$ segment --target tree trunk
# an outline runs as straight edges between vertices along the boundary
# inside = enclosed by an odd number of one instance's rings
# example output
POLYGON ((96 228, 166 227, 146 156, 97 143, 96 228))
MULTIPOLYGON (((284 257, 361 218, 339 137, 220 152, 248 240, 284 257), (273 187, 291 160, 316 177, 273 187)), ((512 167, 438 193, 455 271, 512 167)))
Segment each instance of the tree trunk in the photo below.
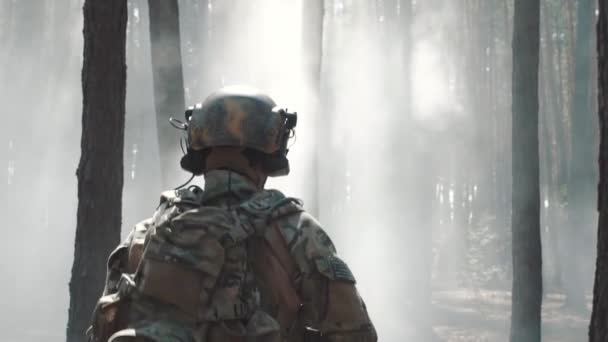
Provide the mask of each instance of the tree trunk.
MULTIPOLYGON (((574 90, 574 78, 575 70, 574 72, 575 34, 575 1, 571 1, 567 0, 566 3, 568 15, 567 14, 568 38, 567 50, 565 51, 566 63, 567 81, 565 87, 567 94, 568 115, 572 116, 571 110, 574 90)), ((570 154, 569 156, 568 162, 570 162, 570 154)))
POLYGON ((399 94, 400 102, 401 106, 400 111, 406 116, 411 115, 412 93, 411 78, 412 52, 413 48, 412 39, 413 15, 412 0, 400 0, 399 4, 400 10, 400 31, 398 34, 401 39, 401 52, 403 71, 401 74, 401 81, 399 85, 402 90, 402 94, 399 94))
POLYGON ((1 65, 7 65, 7 61, 5 59, 8 53, 7 48, 11 39, 13 25, 13 11, 14 3, 11 1, 4 1, 0 6, 0 42, 5 48, 0 54, 0 61, 1 65))
POLYGON ((148 63, 141 63, 149 58, 149 28, 147 6, 145 0, 130 1, 127 40, 127 77, 129 81, 127 85, 125 136, 125 175, 123 205, 123 226, 130 227, 145 217, 150 216, 150 209, 156 205, 158 191, 161 186, 159 165, 156 146, 149 141, 156 141, 156 124, 150 117, 150 113, 154 112, 152 81, 152 66, 148 63), (134 16, 137 10, 138 17, 134 16))
POLYGON ((585 284, 582 280, 585 276, 586 255, 582 254, 585 249, 592 230, 590 227, 595 226, 595 194, 596 174, 595 169, 596 123, 589 104, 591 71, 591 62, 590 49, 592 34, 593 10, 594 12, 593 0, 579 0, 578 7, 576 37, 574 53, 574 91, 571 106, 571 131, 570 135, 572 152, 568 180, 568 224, 566 240, 571 252, 564 269, 569 272, 564 276, 564 284, 567 297, 567 304, 575 308, 585 309, 585 284))
POLYGON ((82 342, 96 301, 103 289, 106 270, 106 259, 110 251, 119 243, 121 228, 121 201, 123 181, 123 150, 126 82, 125 46, 126 37, 127 1, 86 0, 83 10, 84 14, 84 44, 82 76, 83 106, 81 149, 81 157, 77 172, 78 184, 78 202, 74 260, 70 285, 70 304, 67 331, 67 342, 82 342))
POLYGON ((550 20, 551 14, 546 2, 541 2, 541 35, 545 44, 541 46, 540 79, 541 96, 545 101, 541 101, 540 118, 541 136, 540 140, 541 154, 541 176, 542 200, 549 200, 549 206, 541 209, 543 213, 542 223, 544 235, 543 239, 545 248, 543 258, 548 261, 544 266, 544 282, 546 293, 559 282, 560 277, 559 270, 559 255, 556 242, 556 222, 554 218, 558 207, 555 194, 557 189, 553 176, 555 172, 554 166, 556 166, 553 150, 555 115, 559 110, 558 100, 559 96, 555 91, 556 87, 555 68, 553 62, 553 49, 550 20))
POLYGON ((151 57, 153 69, 154 97, 160 158, 161 182, 164 189, 178 185, 174 177, 179 174, 179 157, 181 153, 179 147, 180 133, 167 122, 171 116, 181 119, 185 108, 185 99, 182 65, 179 18, 178 0, 148 0, 150 27, 151 57))
MULTIPOLYGON (((496 213, 497 217, 497 224, 506 229, 501 234, 506 240, 510 240, 506 231, 510 224, 510 215, 511 211, 510 196, 511 187, 510 176, 510 158, 504 158, 505 155, 509 155, 511 150, 510 141, 510 130, 511 120, 510 110, 511 100, 509 91, 511 84, 511 58, 505 54, 501 54, 501 58, 496 64, 500 66, 497 71, 500 85, 498 92, 504 95, 498 97, 504 97, 500 102, 499 107, 500 117, 497 121, 496 125, 497 129, 497 139, 499 146, 496 156, 496 170, 497 188, 496 192, 498 209, 496 213)), ((500 31, 501 33, 495 43, 508 45, 511 39, 512 30, 511 27, 511 13, 508 2, 503 0, 500 12, 502 27, 500 31)), ((505 248, 502 252, 502 265, 510 265, 510 259, 509 255, 510 243, 507 243, 505 248)))
POLYGON ((193 104, 202 101, 204 96, 216 89, 211 89, 209 74, 214 67, 210 67, 211 61, 210 55, 211 50, 209 44, 210 22, 209 7, 210 4, 208 0, 183 0, 178 2, 180 7, 186 10, 180 12, 180 37, 181 45, 184 46, 182 58, 183 73, 184 77, 185 101, 186 104, 193 104))
MULTIPOLYGON (((4 124, 0 126, 0 209, 0 213, 4 218, 6 215, 7 197, 8 185, 8 170, 9 140, 7 126, 9 125, 4 124)), ((6 1, 2 3, 2 23, 0 35, 0 44, 5 47, 0 53, 0 65, 4 66, 8 65, 7 56, 10 49, 9 43, 11 39, 11 36, 15 34, 12 29, 13 25, 13 7, 14 5, 12 1, 6 1)), ((0 69, 0 78, 5 79, 4 75, 6 67, 0 69)), ((0 91, 4 91, 4 87, 0 85, 0 91)))
POLYGON ((311 97, 310 106, 311 113, 314 121, 316 135, 314 140, 317 145, 311 168, 311 176, 307 188, 311 189, 309 195, 313 200, 310 209, 312 214, 318 217, 319 213, 319 179, 321 172, 321 167, 320 162, 326 155, 322 152, 326 151, 320 146, 326 146, 329 138, 328 132, 325 126, 320 122, 327 122, 329 119, 320 120, 319 113, 321 94, 321 80, 323 49, 323 38, 324 16, 325 11, 324 4, 324 0, 309 0, 302 2, 302 23, 303 27, 302 34, 302 50, 304 62, 304 78, 311 97))
MULTIPOLYGON (((567 120, 569 113, 568 105, 570 101, 569 95, 570 93, 570 55, 564 51, 564 47, 571 44, 557 41, 555 45, 551 39, 548 43, 553 46, 556 71, 558 77, 555 81, 557 106, 557 110, 553 112, 554 118, 553 118, 555 142, 554 152, 555 158, 555 162, 553 194, 550 201, 554 203, 553 207, 552 226, 555 227, 555 233, 551 235, 551 245, 560 250, 564 240, 567 240, 565 230, 567 229, 565 205, 566 207, 567 196, 566 192, 568 172, 568 164, 570 159, 570 155, 568 137, 569 137, 567 120)), ((566 254, 562 253, 558 253, 558 258, 555 265, 560 268, 560 272, 558 280, 559 284, 562 289, 565 275, 564 268, 567 262, 564 258, 570 257, 566 254)), ((553 27, 558 28, 562 17, 561 13, 553 13, 552 19, 553 27)), ((568 33, 570 28, 568 25, 568 33)))
MULTIPOLYGON (((494 215, 492 201, 494 189, 492 182, 492 151, 493 137, 491 132, 493 114, 492 109, 492 97, 487 93, 491 88, 489 81, 489 54, 493 47, 490 43, 494 38, 492 32, 494 23, 492 9, 488 1, 479 1, 472 10, 472 24, 469 53, 469 74, 470 80, 469 84, 472 109, 475 116, 475 126, 474 139, 475 153, 473 157, 475 165, 475 174, 471 177, 477 188, 475 197, 472 204, 472 225, 476 227, 480 224, 481 217, 485 214, 494 215)), ((491 231, 496 227, 490 227, 491 231)))
POLYGON ((538 342, 541 338, 542 271, 540 231, 540 195, 539 184, 538 89, 540 0, 515 0, 513 41, 512 108, 513 113, 512 136, 512 175, 513 179, 512 190, 512 247, 513 269, 512 312, 510 340, 514 342, 538 342))
POLYGON ((599 214, 598 235, 597 256, 593 297, 593 307, 589 331, 589 342, 603 342, 608 341, 608 73, 608 2, 599 1, 599 18, 597 26, 598 76, 598 107, 600 127, 600 139, 599 170, 600 180, 598 188, 598 204, 599 214))
POLYGON ((323 49, 323 42, 324 6, 324 0, 315 0, 313 1, 307 1, 302 4, 303 18, 303 22, 304 28, 302 34, 303 54, 305 75, 304 76, 308 86, 310 86, 314 96, 318 97, 320 95, 321 79, 321 73, 323 49))

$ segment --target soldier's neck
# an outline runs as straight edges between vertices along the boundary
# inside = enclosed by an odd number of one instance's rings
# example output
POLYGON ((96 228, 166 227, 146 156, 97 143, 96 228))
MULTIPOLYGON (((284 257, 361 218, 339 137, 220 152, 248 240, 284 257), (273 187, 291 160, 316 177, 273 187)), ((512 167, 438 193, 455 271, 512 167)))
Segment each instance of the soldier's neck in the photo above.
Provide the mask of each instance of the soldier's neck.
POLYGON ((222 198, 231 198, 239 200, 245 200, 249 198, 256 192, 263 190, 263 182, 261 186, 259 186, 251 179, 247 176, 233 170, 225 169, 217 169, 205 173, 205 179, 204 194, 203 196, 204 202, 215 201, 222 198))

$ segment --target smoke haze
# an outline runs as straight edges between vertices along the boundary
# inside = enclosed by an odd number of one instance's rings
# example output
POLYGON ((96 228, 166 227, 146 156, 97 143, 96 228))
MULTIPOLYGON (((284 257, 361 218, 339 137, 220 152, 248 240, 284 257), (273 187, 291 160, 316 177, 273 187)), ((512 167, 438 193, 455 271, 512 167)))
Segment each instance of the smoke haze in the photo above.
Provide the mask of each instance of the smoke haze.
MULTIPOLYGON (((302 0, 210 1, 179 0, 187 106, 203 101, 208 92, 229 84, 250 84, 270 94, 279 105, 298 112, 297 136, 290 150, 291 175, 270 180, 267 184, 318 208, 317 215, 356 277, 381 342, 400 342, 408 339, 454 341, 504 341, 508 335, 510 276, 510 141, 510 7, 493 11, 494 31, 489 43, 464 34, 475 30, 460 1, 414 1, 409 22, 403 0, 362 2, 350 0, 325 1, 321 95, 317 98, 303 71, 302 30, 302 0), (483 71, 476 80, 468 76, 472 67, 483 71), (468 60, 471 51, 481 51, 484 58, 468 60), (493 85, 492 91, 476 85, 493 85), (410 45, 403 44, 407 31, 410 45)), ((80 156, 82 35, 82 0, 1 0, 0 5, 0 40, 7 48, 0 50, 0 100, 3 112, 0 158, 2 162, 0 212, 5 219, 0 258, 0 291, 5 295, 0 310, 0 341, 65 341, 70 268, 72 264, 77 200, 75 170, 80 156)), ((147 1, 129 1, 127 60, 128 69, 123 234, 154 212, 161 190, 150 60, 147 1)), ((584 251, 573 249, 548 219, 544 224, 547 291, 545 341, 585 340, 588 313, 560 312, 566 285, 555 272, 556 264, 572 253, 580 252, 579 265, 584 271, 576 288, 589 292, 593 275, 595 218, 588 219, 584 251)), ((175 187, 188 179, 188 173, 175 170, 175 187)), ((545 208, 563 205, 546 195, 545 208)), ((176 129, 175 140, 184 134, 176 129)))

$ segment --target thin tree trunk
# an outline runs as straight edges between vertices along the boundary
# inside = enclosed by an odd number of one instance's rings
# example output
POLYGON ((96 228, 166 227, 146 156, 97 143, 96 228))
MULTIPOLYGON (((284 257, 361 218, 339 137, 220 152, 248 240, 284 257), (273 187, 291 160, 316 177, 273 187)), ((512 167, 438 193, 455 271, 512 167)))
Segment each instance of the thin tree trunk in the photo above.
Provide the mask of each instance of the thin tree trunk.
MULTIPOLYGON (((182 0, 178 1, 179 7, 186 10, 180 11, 179 21, 181 30, 180 35, 181 44, 183 47, 182 63, 183 69, 185 96, 185 104, 191 105, 202 101, 206 95, 216 89, 210 89, 211 86, 216 87, 216 85, 211 85, 209 75, 213 67, 210 66, 211 62, 210 53, 212 50, 209 45, 210 21, 209 10, 210 4, 208 0, 182 0)), ((216 6, 215 2, 212 6, 216 6)))
POLYGON ((513 113, 512 136, 512 174, 513 180, 512 189, 512 247, 513 269, 512 312, 510 338, 511 342, 539 342, 541 337, 542 269, 542 257, 540 235, 540 191, 539 187, 538 88, 540 0, 515 0, 513 44, 513 62, 512 107, 513 113))
POLYGON ((402 80, 401 84, 403 95, 400 102, 403 108, 402 113, 409 113, 411 109, 411 99, 412 95, 411 88, 411 76, 412 46, 413 48, 412 39, 413 13, 412 4, 412 0, 400 0, 400 13, 401 31, 400 36, 402 40, 401 42, 402 60, 403 65, 402 80))
POLYGON ((306 85, 309 89, 309 93, 311 97, 310 103, 315 130, 312 134, 316 134, 315 141, 317 145, 311 167, 311 175, 308 186, 310 192, 309 196, 313 199, 310 209, 315 216, 319 216, 319 193, 321 169, 320 161, 327 157, 325 150, 320 146, 326 146, 329 138, 327 128, 320 123, 329 121, 328 117, 320 120, 319 115, 321 92, 321 77, 323 53, 323 32, 325 12, 325 4, 324 0, 309 0, 302 2, 302 21, 303 25, 302 36, 302 50, 304 62, 304 74, 306 85))
MULTIPOLYGON (((501 117, 497 124, 497 139, 499 144, 498 153, 496 154, 497 162, 497 189, 496 193, 498 206, 496 214, 497 216, 497 224, 505 229, 509 226, 510 218, 510 180, 509 159, 502 156, 510 154, 510 96, 507 94, 510 88, 510 57, 504 55, 497 64, 503 66, 498 69, 500 82, 499 92, 503 94, 499 97, 501 100, 499 109, 501 117)), ((510 44, 511 36, 511 16, 508 1, 503 1, 501 9, 502 25, 500 38, 506 45, 510 44)), ((510 264, 510 260, 508 256, 509 245, 506 246, 502 261, 504 265, 510 264)), ((508 238, 504 231, 502 235, 508 238)))
POLYGON ((151 57, 153 69, 154 97, 156 112, 157 129, 160 159, 161 181, 163 188, 168 188, 180 183, 173 178, 179 174, 179 157, 181 153, 179 147, 180 134, 168 122, 170 117, 182 118, 185 105, 184 82, 183 78, 178 4, 178 0, 148 0, 150 27, 151 57))
MULTIPOLYGON (((9 125, 4 124, 0 126, 0 209, 0 213, 4 218, 6 214, 8 183, 8 158, 9 140, 7 126, 9 125)), ((5 47, 0 53, 0 65, 4 66, 8 65, 7 56, 10 48, 9 43, 11 40, 11 36, 15 34, 12 29, 13 27, 13 7, 14 5, 12 1, 2 2, 2 23, 0 35, 0 42, 1 46, 5 47)), ((6 67, 0 68, 0 79, 7 79, 3 77, 5 72, 6 67)), ((0 91, 4 90, 5 84, 0 85, 0 91)))
POLYGON ((598 76, 598 107, 600 126, 600 139, 599 168, 600 180, 598 188, 598 205, 599 213, 597 255, 593 296, 593 307, 589 331, 589 342, 603 342, 608 341, 608 42, 608 2, 599 1, 599 18, 597 26, 598 76))
POLYGON ((566 259, 567 263, 564 268, 568 273, 564 278, 564 284, 567 297, 567 305, 584 310, 586 306, 585 299, 584 273, 585 261, 583 252, 591 231, 590 227, 595 225, 595 182, 596 176, 594 159, 596 142, 596 124, 589 103, 591 71, 590 65, 591 61, 590 51, 594 5, 592 0, 579 0, 578 7, 576 38, 574 54, 574 91, 571 106, 571 131, 570 136, 572 152, 568 180, 568 220, 567 237, 568 245, 574 253, 566 259))
MULTIPOLYGON (((550 103, 549 87, 548 83, 547 60, 546 35, 545 24, 546 13, 543 5, 541 19, 541 34, 545 43, 540 46, 539 90, 539 155, 540 159, 539 168, 540 172, 539 176, 541 204, 548 196, 549 183, 551 171, 550 146, 551 146, 548 120, 550 103)), ((549 248, 543 248, 543 260, 548 260, 543 266, 543 279, 545 279, 545 288, 547 288, 547 279, 551 279, 550 273, 551 271, 550 267, 555 259, 549 257, 548 253, 554 252, 549 248)), ((541 237, 542 241, 547 241, 547 231, 551 228, 548 227, 549 215, 549 210, 545 206, 541 205, 541 237)))
POLYGON ((493 47, 490 43, 494 37, 491 35, 494 23, 491 5, 488 1, 480 1, 473 15, 473 37, 470 60, 474 64, 470 65, 471 79, 470 86, 473 87, 472 100, 476 117, 475 122, 476 127, 475 138, 476 153, 475 155, 476 171, 474 182, 477 188, 475 198, 472 204, 472 225, 479 226, 481 217, 485 214, 493 215, 492 201, 494 189, 492 185, 492 152, 491 147, 494 139, 491 134, 492 120, 492 98, 488 92, 491 86, 489 82, 489 53, 493 47))
POLYGON ((1 53, 0 51, 0 61, 1 65, 7 65, 6 61, 5 59, 8 53, 8 49, 11 36, 13 34, 12 30, 13 26, 13 13, 14 1, 3 1, 0 8, 0 13, 1 17, 0 22, 0 42, 1 46, 5 47, 1 53))
POLYGON ((545 255, 550 257, 550 268, 549 278, 545 278, 545 284, 550 284, 557 288, 561 283, 561 263, 557 240, 560 213, 561 209, 559 194, 559 184, 556 175, 559 171, 559 160, 555 145, 557 133, 562 131, 561 127, 557 127, 562 116, 560 103, 561 97, 556 76, 558 71, 555 67, 554 60, 554 45, 552 35, 552 14, 546 2, 542 2, 542 33, 545 46, 541 53, 542 59, 542 70, 544 86, 543 96, 546 100, 546 109, 542 112, 543 117, 545 140, 544 149, 545 171, 546 177, 544 181, 549 205, 545 210, 545 225, 548 231, 546 237, 547 247, 545 255))
POLYGON ((67 342, 84 341, 84 332, 88 325, 96 300, 103 290, 107 255, 120 241, 123 176, 123 150, 126 82, 125 46, 126 38, 127 6, 126 0, 111 1, 101 0, 86 0, 83 10, 84 14, 84 54, 82 73, 83 106, 81 152, 81 157, 77 172, 78 182, 78 202, 74 260, 70 285, 70 303, 67 336, 67 342))
MULTIPOLYGON (((565 43, 559 43, 556 48, 558 73, 558 80, 559 92, 561 99, 560 103, 559 122, 558 130, 556 136, 557 141, 556 142, 560 157, 560 166, 558 176, 560 186, 565 185, 567 181, 568 164, 570 159, 570 153, 568 139, 568 128, 567 121, 569 121, 569 110, 568 106, 571 100, 570 97, 570 87, 571 71, 569 54, 564 51, 564 47, 565 43)), ((554 17, 554 24, 556 27, 559 23, 559 16, 554 17)))
MULTIPOLYGON (((573 114, 571 111, 574 91, 574 85, 575 69, 574 65, 575 43, 575 26, 576 22, 575 17, 575 1, 566 0, 567 6, 567 16, 568 38, 569 36, 567 49, 565 53, 566 63, 567 80, 566 84, 568 112, 570 119, 573 114)), ((570 153, 568 162, 570 164, 570 153)))
MULTIPOLYGON (((566 191, 568 176, 568 166, 570 159, 570 151, 568 139, 569 117, 570 90, 571 68, 570 55, 567 48, 570 44, 571 37, 567 39, 568 43, 561 42, 554 45, 554 57, 558 76, 555 82, 557 88, 556 92, 558 101, 558 109, 554 112, 555 146, 555 165, 554 184, 552 200, 554 212, 553 219, 553 227, 555 227, 555 233, 551 235, 551 244, 561 251, 560 246, 567 242, 566 232, 567 226, 566 221, 567 217, 565 208, 567 200, 567 195, 566 191)), ((565 276, 564 268, 567 263, 568 254, 558 253, 559 258, 556 263, 560 270, 559 284, 562 289, 566 275, 565 276)), ((553 14, 553 26, 558 28, 563 13, 553 14)), ((571 28, 569 23, 567 37, 570 37, 571 28)), ((569 4, 568 9, 571 9, 569 4)))
POLYGON ((160 172, 154 144, 148 142, 156 136, 156 123, 150 119, 150 113, 154 111, 154 104, 150 102, 153 97, 151 64, 142 62, 149 58, 149 30, 147 6, 145 0, 130 1, 127 41, 127 85, 125 139, 125 176, 123 206, 123 224, 129 227, 150 214, 150 209, 156 205, 155 201, 160 187, 160 172), (135 17, 135 11, 138 11, 139 17, 135 17))

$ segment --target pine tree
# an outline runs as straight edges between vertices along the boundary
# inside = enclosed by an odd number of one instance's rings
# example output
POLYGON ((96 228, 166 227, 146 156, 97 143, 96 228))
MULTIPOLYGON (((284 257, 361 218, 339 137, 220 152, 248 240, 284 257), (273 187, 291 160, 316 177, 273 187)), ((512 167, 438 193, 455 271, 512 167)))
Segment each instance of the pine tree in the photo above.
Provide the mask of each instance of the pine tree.
POLYGON ((599 17, 597 27, 598 75, 598 93, 600 133, 599 173, 600 177, 598 200, 599 215, 597 256, 594 291, 593 296, 593 308, 589 331, 589 342, 603 342, 608 340, 608 196, 608 96, 608 4, 604 1, 599 1, 599 17))
POLYGON ((168 122, 170 117, 181 118, 185 108, 185 98, 182 65, 178 0, 148 0, 150 23, 150 33, 151 55, 153 72, 154 94, 160 160, 161 182, 163 188, 169 188, 176 183, 172 178, 179 169, 179 136, 176 131, 168 122))
POLYGON ((81 151, 81 157, 77 172, 78 184, 78 202, 74 260, 70 285, 70 305, 67 332, 67 342, 83 341, 85 330, 89 324, 95 302, 102 292, 106 271, 106 259, 112 249, 118 244, 120 239, 123 177, 123 158, 126 74, 125 52, 127 13, 127 1, 86 0, 83 10, 84 14, 84 45, 82 75, 83 105, 81 151))
MULTIPOLYGON (((571 116, 570 135, 572 152, 569 167, 567 192, 568 196, 568 218, 567 241, 574 251, 585 251, 588 244, 591 222, 595 223, 595 179, 596 131, 597 123, 590 104, 591 82, 591 44, 593 29, 593 13, 595 8, 593 0, 578 0, 576 35, 573 54, 574 58, 574 81, 571 105, 571 116)), ((584 253, 573 253, 566 259, 564 283, 567 299, 567 303, 570 307, 586 310, 584 280, 583 282, 584 259, 581 258, 584 253)))
POLYGON ((539 342, 541 337, 542 269, 542 261, 540 231, 539 149, 538 124, 539 101, 538 94, 540 22, 540 0, 515 0, 514 9, 512 93, 512 178, 512 247, 513 269, 512 310, 510 338, 511 342, 539 342))

